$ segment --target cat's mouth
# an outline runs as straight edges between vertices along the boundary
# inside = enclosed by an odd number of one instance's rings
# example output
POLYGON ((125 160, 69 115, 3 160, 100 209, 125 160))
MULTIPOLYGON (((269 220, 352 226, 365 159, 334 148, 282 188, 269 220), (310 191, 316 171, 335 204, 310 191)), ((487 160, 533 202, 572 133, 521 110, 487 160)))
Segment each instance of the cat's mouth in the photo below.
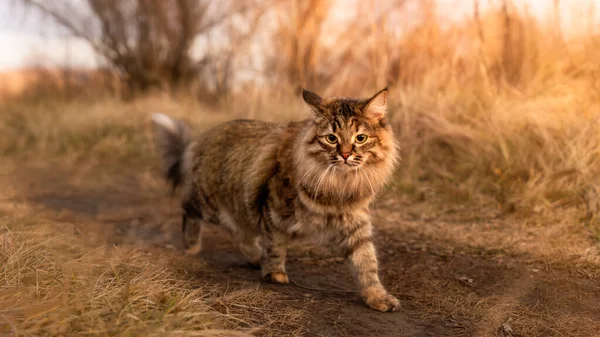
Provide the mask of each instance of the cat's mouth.
POLYGON ((337 168, 344 169, 356 169, 360 167, 363 163, 363 157, 358 155, 353 155, 346 158, 342 158, 342 157, 338 155, 335 155, 330 157, 330 164, 337 168))
POLYGON ((362 162, 357 161, 353 161, 345 160, 347 161, 342 160, 338 160, 331 163, 336 167, 343 169, 355 169, 361 166, 362 164, 362 162))

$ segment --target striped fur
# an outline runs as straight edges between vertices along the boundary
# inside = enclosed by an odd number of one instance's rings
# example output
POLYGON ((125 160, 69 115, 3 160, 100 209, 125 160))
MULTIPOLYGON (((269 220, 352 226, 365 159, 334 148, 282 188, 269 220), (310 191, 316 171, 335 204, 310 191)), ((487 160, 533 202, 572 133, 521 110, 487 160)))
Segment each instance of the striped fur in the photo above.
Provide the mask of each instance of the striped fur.
POLYGON ((371 308, 382 311, 394 311, 400 306, 398 300, 386 292, 378 277, 378 267, 369 213, 369 206, 376 194, 390 178, 397 160, 397 147, 389 124, 386 119, 387 93, 384 89, 368 100, 337 98, 324 99, 313 93, 304 90, 303 97, 314 113, 314 117, 303 121, 287 123, 271 123, 249 120, 237 120, 222 124, 204 133, 182 150, 180 144, 188 144, 178 123, 163 115, 153 118, 159 130, 157 142, 166 167, 177 165, 182 180, 171 180, 183 186, 183 219, 184 243, 188 252, 195 254, 201 250, 202 225, 212 224, 221 226, 231 233, 240 250, 251 264, 260 265, 264 280, 276 283, 289 283, 285 267, 286 252, 290 241, 306 239, 336 247, 348 260, 364 301, 371 308))

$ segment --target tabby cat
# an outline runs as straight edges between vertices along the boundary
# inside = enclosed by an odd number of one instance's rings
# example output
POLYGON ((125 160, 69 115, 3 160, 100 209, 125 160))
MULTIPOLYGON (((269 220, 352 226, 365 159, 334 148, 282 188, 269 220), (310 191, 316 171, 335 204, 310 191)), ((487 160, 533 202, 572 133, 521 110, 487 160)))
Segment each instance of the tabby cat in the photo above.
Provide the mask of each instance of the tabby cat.
POLYGON ((397 148, 390 125, 386 119, 388 92, 385 88, 369 99, 328 98, 323 99, 314 93, 304 90, 302 96, 313 112, 308 120, 285 123, 274 123, 252 120, 234 120, 215 127, 192 141, 186 124, 161 114, 152 115, 157 148, 162 158, 165 177, 176 187, 181 185, 183 193, 183 214, 182 225, 186 250, 193 254, 200 252, 202 227, 206 224, 220 225, 229 231, 242 253, 251 264, 260 265, 263 279, 275 283, 289 283, 285 267, 286 250, 291 240, 310 239, 337 248, 348 260, 359 286, 360 294, 368 306, 378 311, 394 311, 399 308, 399 301, 385 290, 378 277, 378 264, 372 238, 372 227, 369 214, 369 206, 376 194, 391 176, 397 159, 397 148))

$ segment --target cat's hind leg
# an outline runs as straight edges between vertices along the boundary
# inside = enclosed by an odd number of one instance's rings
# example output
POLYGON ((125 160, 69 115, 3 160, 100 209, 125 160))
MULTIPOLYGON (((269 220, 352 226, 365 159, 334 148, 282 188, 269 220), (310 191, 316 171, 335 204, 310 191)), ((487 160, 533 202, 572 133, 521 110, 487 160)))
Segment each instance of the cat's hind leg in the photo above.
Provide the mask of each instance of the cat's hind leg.
POLYGON ((191 217, 184 213, 182 221, 183 246, 187 254, 196 255, 200 253, 202 248, 202 220, 198 218, 191 217))
POLYGON ((261 264, 261 257, 262 249, 259 242, 259 237, 253 234, 247 233, 240 238, 238 242, 238 247, 240 251, 244 256, 250 265, 254 267, 259 268, 261 264))
POLYGON ((202 214, 200 211, 199 206, 192 201, 187 201, 182 204, 183 211, 182 220, 182 228, 183 246, 187 254, 196 255, 200 253, 202 248, 202 228, 203 230, 202 221, 202 214))

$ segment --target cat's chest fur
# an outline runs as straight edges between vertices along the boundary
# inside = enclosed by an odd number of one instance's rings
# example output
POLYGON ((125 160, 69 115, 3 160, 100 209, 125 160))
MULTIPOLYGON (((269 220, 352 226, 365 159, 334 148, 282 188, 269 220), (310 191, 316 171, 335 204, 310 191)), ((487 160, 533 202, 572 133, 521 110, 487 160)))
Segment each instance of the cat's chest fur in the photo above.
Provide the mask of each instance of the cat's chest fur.
POLYGON ((318 241, 324 243, 349 231, 355 226, 368 220, 368 202, 362 203, 355 207, 331 206, 319 203, 318 199, 307 203, 293 176, 279 171, 269 182, 269 189, 270 193, 267 211, 269 216, 278 224, 280 229, 288 234, 292 239, 318 241))

